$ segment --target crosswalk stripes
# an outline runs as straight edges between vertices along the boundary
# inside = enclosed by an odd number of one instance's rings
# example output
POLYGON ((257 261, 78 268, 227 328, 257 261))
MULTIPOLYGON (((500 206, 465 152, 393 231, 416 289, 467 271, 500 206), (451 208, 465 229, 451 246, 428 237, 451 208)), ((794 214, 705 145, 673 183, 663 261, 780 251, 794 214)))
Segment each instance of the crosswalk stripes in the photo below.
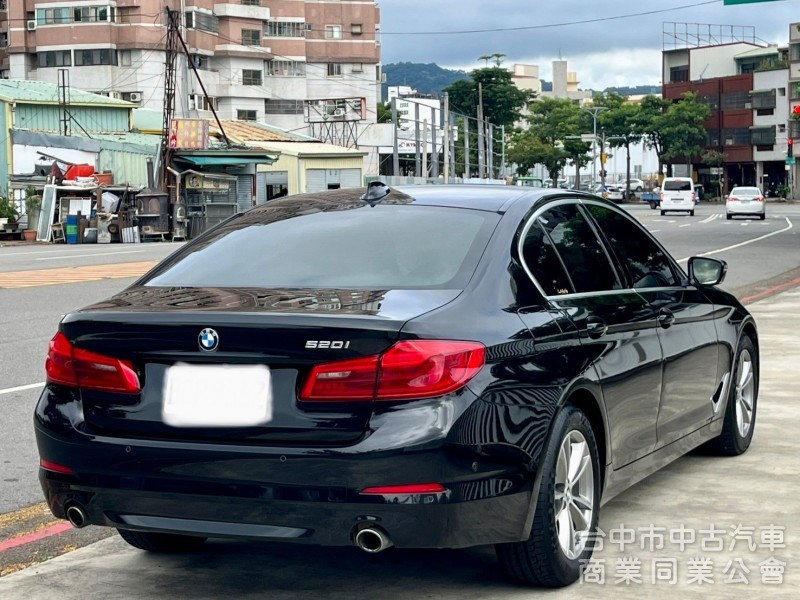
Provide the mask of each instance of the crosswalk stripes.
POLYGON ((98 265, 75 267, 6 272, 0 273, 0 289, 13 289, 95 281, 106 279, 115 279, 137 277, 142 275, 155 265, 155 261, 98 265))

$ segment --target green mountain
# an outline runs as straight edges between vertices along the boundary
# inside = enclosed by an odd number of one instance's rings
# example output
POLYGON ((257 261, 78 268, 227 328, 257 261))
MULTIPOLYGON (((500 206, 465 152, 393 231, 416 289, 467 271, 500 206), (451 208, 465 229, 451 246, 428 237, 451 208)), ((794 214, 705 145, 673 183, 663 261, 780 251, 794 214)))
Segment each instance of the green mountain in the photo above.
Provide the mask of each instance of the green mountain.
POLYGON ((442 90, 456 81, 468 78, 468 72, 443 68, 433 63, 424 64, 420 63, 402 62, 385 64, 382 68, 387 80, 384 86, 384 98, 386 93, 386 87, 403 85, 411 87, 423 94, 441 94, 442 90))
POLYGON ((641 85, 637 86, 609 87, 604 92, 617 92, 624 96, 639 95, 645 95, 654 94, 659 95, 662 93, 662 89, 660 85, 641 85))

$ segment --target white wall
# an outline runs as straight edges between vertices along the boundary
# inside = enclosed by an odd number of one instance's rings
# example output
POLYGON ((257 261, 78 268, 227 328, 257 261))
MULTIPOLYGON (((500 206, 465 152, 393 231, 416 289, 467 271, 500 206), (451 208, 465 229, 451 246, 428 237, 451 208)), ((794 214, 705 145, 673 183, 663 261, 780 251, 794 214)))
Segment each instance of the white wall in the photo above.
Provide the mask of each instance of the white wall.
POLYGON ((741 43, 692 49, 690 63, 690 81, 736 75, 737 67, 734 57, 739 54, 756 49, 755 45, 741 43))
POLYGON ((13 170, 14 174, 29 174, 34 172, 37 163, 54 162, 37 155, 38 151, 55 156, 65 161, 80 164, 90 164, 96 167, 97 153, 61 148, 54 148, 14 144, 12 150, 13 170))
MULTIPOLYGON (((754 126, 758 127, 786 125, 789 113, 789 96, 788 69, 754 72, 754 90, 761 90, 776 89, 776 107, 773 115, 759 116, 754 110, 754 126), (784 94, 779 94, 782 87, 784 94)), ((786 130, 782 132, 778 130, 776 134, 776 143, 772 152, 759 152, 754 146, 754 158, 755 162, 764 161, 783 161, 786 155, 788 134, 786 130)))

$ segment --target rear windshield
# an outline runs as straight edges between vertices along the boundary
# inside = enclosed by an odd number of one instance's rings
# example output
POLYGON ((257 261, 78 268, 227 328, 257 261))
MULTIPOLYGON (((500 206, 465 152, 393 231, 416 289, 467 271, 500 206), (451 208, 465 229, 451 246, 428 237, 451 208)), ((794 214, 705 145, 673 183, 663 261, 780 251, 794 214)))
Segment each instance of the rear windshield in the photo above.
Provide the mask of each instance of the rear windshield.
POLYGON ((663 189, 666 191, 692 191, 692 182, 688 180, 683 181, 669 180, 665 180, 663 189))
POLYGON ((747 196, 757 196, 761 195, 760 189, 753 187, 739 187, 732 190, 731 195, 736 196, 736 195, 747 196))
POLYGON ((473 210, 413 205, 378 205, 374 207, 364 204, 302 206, 296 201, 283 202, 281 207, 257 209, 235 218, 195 244, 190 244, 144 284, 148 286, 202 287, 427 289, 462 289, 469 280, 499 218, 495 213, 473 210))

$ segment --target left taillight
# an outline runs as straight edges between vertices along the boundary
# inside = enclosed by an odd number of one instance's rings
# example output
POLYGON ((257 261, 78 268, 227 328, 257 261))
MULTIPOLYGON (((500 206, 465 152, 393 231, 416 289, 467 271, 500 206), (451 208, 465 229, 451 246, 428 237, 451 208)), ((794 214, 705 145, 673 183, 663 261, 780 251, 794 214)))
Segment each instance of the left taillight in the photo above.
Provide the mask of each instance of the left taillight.
POLYGON ((474 342, 430 340, 399 341, 381 355, 364 357, 358 359, 321 364, 313 368, 300 392, 300 400, 316 402, 327 401, 386 401, 420 399, 441 396, 459 389, 477 374, 485 363, 485 346, 474 342))
POLYGON ((141 391, 139 379, 131 362, 74 347, 63 333, 59 332, 51 341, 46 361, 47 382, 86 389, 123 393, 137 393, 141 391))

